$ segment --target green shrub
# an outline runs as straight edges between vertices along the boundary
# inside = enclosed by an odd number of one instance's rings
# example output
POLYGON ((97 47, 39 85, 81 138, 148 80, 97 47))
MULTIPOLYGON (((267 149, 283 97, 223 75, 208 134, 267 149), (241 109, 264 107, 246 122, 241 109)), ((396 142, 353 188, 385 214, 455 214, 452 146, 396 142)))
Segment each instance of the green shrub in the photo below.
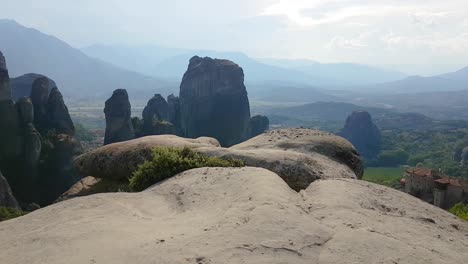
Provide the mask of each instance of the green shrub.
POLYGON ((186 147, 181 149, 177 148, 163 147, 158 147, 153 150, 152 159, 139 166, 130 179, 130 188, 134 191, 141 191, 151 186, 156 183, 182 172, 190 169, 204 167, 241 167, 245 164, 239 160, 224 160, 219 158, 207 157, 192 150, 186 147))
POLYGON ((466 221, 468 221, 468 205, 466 205, 462 203, 458 203, 448 210, 451 213, 466 221))
POLYGON ((3 221, 4 221, 18 217, 25 215, 26 213, 20 210, 12 208, 4 207, 0 207, 0 222, 3 221))

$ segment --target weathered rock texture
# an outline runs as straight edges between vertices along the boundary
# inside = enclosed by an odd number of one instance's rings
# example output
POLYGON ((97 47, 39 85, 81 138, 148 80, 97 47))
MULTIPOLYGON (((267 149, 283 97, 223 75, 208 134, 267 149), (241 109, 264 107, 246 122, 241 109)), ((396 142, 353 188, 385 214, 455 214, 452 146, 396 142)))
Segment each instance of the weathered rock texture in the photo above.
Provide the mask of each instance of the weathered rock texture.
POLYGON ((84 263, 116 264, 123 263, 236 263, 274 264, 287 263, 319 263, 323 264, 340 263, 397 263, 402 264, 437 263, 443 264, 464 263, 468 257, 468 224, 446 212, 403 193, 389 188, 355 180, 325 180, 314 183, 305 192, 297 193, 292 190, 274 173, 260 168, 203 168, 185 172, 141 193, 122 193, 102 194, 73 199, 44 208, 22 217, 0 223, 0 258, 3 262, 11 264, 35 263, 39 264, 84 263))
POLYGON ((263 133, 269 129, 269 121, 268 117, 259 115, 255 115, 257 116, 253 116, 250 121, 250 137, 254 137, 263 133))
POLYGON ((249 137, 250 108, 246 88, 244 84, 244 74, 242 68, 230 61, 226 60, 211 59, 207 57, 203 58, 196 56, 191 59, 187 70, 183 77, 180 90, 181 128, 184 136, 192 138, 203 136, 213 137, 219 140, 223 146, 231 146, 243 141, 249 137))
POLYGON ((128 178, 137 167, 145 161, 151 158, 152 149, 159 146, 181 147, 186 146, 206 155, 228 159, 234 158, 242 160, 249 166, 266 168, 280 175, 293 189, 298 191, 307 188, 309 184, 318 179, 345 178, 361 178, 363 171, 361 160, 353 146, 344 139, 330 134, 308 129, 286 129, 272 131, 230 148, 221 148, 218 142, 212 138, 187 139, 169 135, 146 137, 102 147, 82 155, 75 160, 75 165, 81 176, 91 175, 100 178, 119 180, 128 178))
POLYGON ((3 177, 2 173, 0 171, 0 207, 5 207, 18 209, 20 208, 18 203, 13 194, 7 180, 3 177))
POLYGON ((113 143, 118 142, 129 140, 135 137, 133 128, 131 120, 131 107, 127 91, 124 89, 119 89, 114 91, 112 96, 105 102, 105 107, 104 111, 106 119, 105 145, 113 143))
POLYGON ((375 160, 379 154, 381 150, 381 135, 379 130, 373 122, 371 117, 369 113, 365 111, 356 111, 351 114, 347 119, 344 128, 337 134, 349 140, 356 148, 363 157, 368 160, 375 160))
POLYGON ((74 164, 80 175, 84 177, 89 175, 93 177, 117 180, 121 180, 129 178, 134 171, 145 161, 151 159, 152 155, 152 150, 156 147, 160 146, 175 147, 187 147, 191 148, 204 147, 220 147, 219 143, 216 139, 203 137, 196 139, 181 138, 174 135, 161 135, 157 136, 149 136, 123 142, 108 145, 95 149, 76 158, 74 164))

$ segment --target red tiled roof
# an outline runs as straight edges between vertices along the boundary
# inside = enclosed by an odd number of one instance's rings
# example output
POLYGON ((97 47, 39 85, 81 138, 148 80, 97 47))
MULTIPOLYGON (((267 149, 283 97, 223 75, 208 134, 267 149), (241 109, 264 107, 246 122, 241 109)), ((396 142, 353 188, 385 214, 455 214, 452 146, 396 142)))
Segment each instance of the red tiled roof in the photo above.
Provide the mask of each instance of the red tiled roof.
POLYGON ((420 167, 416 168, 412 168, 406 169, 406 172, 413 175, 423 177, 432 176, 432 170, 428 168, 425 168, 420 167))

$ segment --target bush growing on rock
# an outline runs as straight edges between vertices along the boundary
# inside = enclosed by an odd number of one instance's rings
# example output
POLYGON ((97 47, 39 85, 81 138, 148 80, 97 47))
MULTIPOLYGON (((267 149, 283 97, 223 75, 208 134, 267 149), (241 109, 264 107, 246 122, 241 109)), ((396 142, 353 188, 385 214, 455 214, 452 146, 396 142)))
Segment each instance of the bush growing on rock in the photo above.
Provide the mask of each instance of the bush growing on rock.
POLYGON ((449 209, 449 212, 457 216, 466 221, 468 221, 468 205, 466 205, 462 203, 459 203, 453 206, 453 207, 449 209))
POLYGON ((151 186, 156 183, 173 176, 184 171, 196 168, 205 167, 243 167, 244 163, 239 160, 225 160, 213 157, 207 157, 186 147, 184 148, 158 147, 153 150, 152 159, 140 165, 130 179, 130 188, 134 191, 141 191, 151 186))
POLYGON ((0 207, 0 222, 3 221, 9 220, 11 219, 25 215, 26 213, 20 210, 13 208, 4 207, 0 207))

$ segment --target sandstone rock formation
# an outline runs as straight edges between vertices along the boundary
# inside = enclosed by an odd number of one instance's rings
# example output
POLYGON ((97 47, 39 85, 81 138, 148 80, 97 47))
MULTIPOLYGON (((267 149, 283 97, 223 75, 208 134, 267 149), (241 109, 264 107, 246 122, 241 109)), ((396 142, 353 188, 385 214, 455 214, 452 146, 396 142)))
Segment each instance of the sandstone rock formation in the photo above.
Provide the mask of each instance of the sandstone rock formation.
POLYGON ((0 171, 0 207, 5 207, 19 209, 20 207, 12 192, 7 180, 3 177, 2 173, 0 171))
POLYGON ((135 137, 133 128, 131 120, 131 106, 129 100, 127 91, 124 89, 118 89, 114 91, 112 96, 105 102, 105 107, 104 111, 106 119, 105 145, 113 143, 118 142, 129 140, 135 137))
POLYGON ((75 128, 67 107, 64 102, 63 97, 59 90, 55 87, 51 90, 46 107, 47 111, 48 121, 48 125, 49 129, 53 129, 59 134, 64 134, 72 136, 75 134, 75 128))
POLYGON ((221 148, 216 140, 211 138, 188 139, 170 135, 146 137, 110 145, 96 149, 79 157, 75 161, 75 165, 81 176, 91 175, 100 178, 119 180, 128 178, 137 167, 145 161, 151 158, 151 152, 154 147, 163 146, 181 147, 186 146, 206 155, 229 159, 233 158, 242 160, 249 166, 266 168, 280 175, 293 189, 298 191, 307 188, 309 184, 318 179, 345 178, 361 178, 363 171, 362 163, 353 146, 345 140, 330 134, 307 129, 285 129, 271 131, 238 145, 228 148, 221 148))
POLYGON ((219 143, 216 139, 203 137, 196 139, 181 138, 174 135, 161 135, 157 136, 149 136, 123 142, 108 145, 95 149, 76 158, 74 163, 76 168, 81 176, 93 176, 99 178, 118 180, 127 179, 137 168, 141 164, 145 161, 150 159, 154 148, 160 146, 197 148, 198 147, 220 147, 219 143))
POLYGON ((181 128, 184 136, 192 138, 203 136, 213 137, 219 140, 223 146, 231 146, 243 141, 249 137, 250 108, 246 88, 244 84, 244 74, 242 69, 236 64, 227 60, 212 59, 207 57, 203 58, 196 56, 191 59, 187 70, 182 80, 180 92, 181 128))
POLYGON ((344 128, 337 134, 349 140, 356 148, 363 157, 368 160, 375 160, 379 154, 381 150, 381 135, 379 130, 373 122, 371 117, 369 113, 365 111, 354 111, 347 119, 344 128))
POLYGON ((236 263, 274 264, 285 263, 397 263, 401 264, 434 263, 443 264, 464 263, 468 257, 468 225, 449 213, 396 190, 364 182, 346 179, 316 181, 305 192, 297 193, 292 190, 274 173, 260 168, 201 168, 185 172, 141 193, 123 193, 101 194, 73 199, 44 208, 22 217, 0 223, 0 259, 8 264, 39 263, 56 264, 66 262, 70 264, 83 263, 117 264, 122 263, 236 263))
POLYGON ((254 137, 263 133, 269 129, 269 121, 268 117, 259 115, 255 115, 257 116, 253 116, 250 120, 250 137, 254 137))

